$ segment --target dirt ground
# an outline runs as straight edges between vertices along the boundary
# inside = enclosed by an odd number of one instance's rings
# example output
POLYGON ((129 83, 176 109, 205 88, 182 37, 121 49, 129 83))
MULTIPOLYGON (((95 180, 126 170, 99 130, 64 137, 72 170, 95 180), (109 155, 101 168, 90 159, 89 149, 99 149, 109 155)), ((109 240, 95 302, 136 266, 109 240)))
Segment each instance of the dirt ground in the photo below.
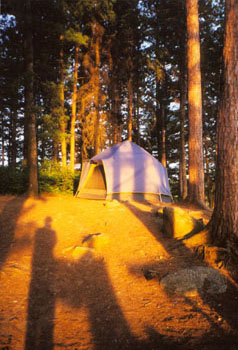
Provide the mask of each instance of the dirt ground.
MULTIPOLYGON (((161 217, 155 214, 161 207, 157 205, 128 202, 123 203, 77 199, 70 196, 46 197, 35 200, 22 197, 4 196, 0 198, 0 341, 0 350, 89 350, 144 349, 157 350, 171 349, 238 350, 238 296, 236 283, 228 277, 228 288, 225 294, 209 296, 206 293, 194 296, 184 295, 169 295, 161 288, 158 277, 149 280, 144 277, 148 271, 156 271, 160 277, 181 267, 204 264, 193 257, 188 249, 184 249, 182 254, 169 249, 170 240, 164 238, 161 229, 161 217)), ((191 215, 208 220, 210 213, 206 212, 193 211, 191 215)), ((225 269, 221 268, 219 273, 226 274, 225 269)))

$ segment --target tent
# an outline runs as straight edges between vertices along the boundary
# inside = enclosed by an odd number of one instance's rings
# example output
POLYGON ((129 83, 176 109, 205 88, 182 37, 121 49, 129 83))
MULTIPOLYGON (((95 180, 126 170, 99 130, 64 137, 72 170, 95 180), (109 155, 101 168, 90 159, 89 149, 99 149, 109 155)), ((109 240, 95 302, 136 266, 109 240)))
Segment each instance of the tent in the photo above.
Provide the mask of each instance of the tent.
POLYGON ((126 200, 130 199, 137 200, 147 200, 171 202, 171 198, 166 168, 150 154, 139 146, 130 141, 125 141, 107 149, 84 163, 83 166, 79 186, 76 195, 81 198, 96 199, 110 199, 126 200))

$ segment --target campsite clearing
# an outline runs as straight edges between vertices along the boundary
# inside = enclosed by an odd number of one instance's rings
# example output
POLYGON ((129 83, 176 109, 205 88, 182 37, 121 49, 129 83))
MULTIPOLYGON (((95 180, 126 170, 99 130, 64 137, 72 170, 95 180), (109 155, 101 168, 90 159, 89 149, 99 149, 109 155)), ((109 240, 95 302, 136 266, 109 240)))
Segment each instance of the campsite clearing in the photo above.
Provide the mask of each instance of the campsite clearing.
MULTIPOLYGON (((45 196, 36 200, 23 197, 3 196, 0 200, 0 223, 1 227, 0 252, 0 350, 60 350, 100 350, 135 349, 156 350, 173 349, 234 350, 238 348, 238 321, 237 314, 238 300, 237 285, 227 274, 224 268, 218 269, 214 266, 209 266, 226 279, 227 287, 222 294, 207 294, 206 289, 211 287, 209 280, 205 281, 204 290, 199 290, 195 293, 171 294, 162 288, 161 279, 171 273, 202 265, 205 269, 206 264, 192 255, 190 249, 177 250, 170 248, 171 239, 166 239, 161 232, 162 218, 157 213, 163 205, 146 203, 79 199, 68 196, 45 196)), ((211 213, 185 208, 190 214, 207 222, 211 213)))

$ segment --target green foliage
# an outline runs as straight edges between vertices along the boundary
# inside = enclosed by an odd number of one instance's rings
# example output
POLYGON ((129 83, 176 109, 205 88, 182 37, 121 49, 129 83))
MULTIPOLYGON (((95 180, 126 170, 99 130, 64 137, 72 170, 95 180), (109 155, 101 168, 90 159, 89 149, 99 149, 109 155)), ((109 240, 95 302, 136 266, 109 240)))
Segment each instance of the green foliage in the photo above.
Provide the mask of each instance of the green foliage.
POLYGON ((0 193, 1 195, 10 194, 15 194, 20 195, 26 192, 28 185, 27 175, 27 171, 25 167, 20 167, 16 169, 12 169, 8 167, 5 167, 1 166, 0 169, 0 193))
POLYGON ((74 31, 73 28, 71 28, 67 30, 65 34, 65 39, 69 41, 71 41, 79 45, 82 45, 87 46, 88 44, 89 37, 86 35, 84 35, 80 32, 74 31))
MULTIPOLYGON (((65 193, 72 194, 76 191, 78 184, 79 180, 80 172, 73 173, 68 169, 63 169, 60 164, 52 161, 44 161, 39 170, 39 187, 41 193, 56 193, 54 194, 65 193)), ((10 168, 1 166, 0 169, 0 194, 3 195, 9 194, 20 195, 26 193, 28 186, 28 180, 27 169, 21 166, 15 169, 10 168)))
POLYGON ((69 169, 63 169, 60 164, 52 161, 44 161, 39 170, 39 184, 40 192, 53 193, 69 193, 74 194, 79 178, 80 173, 78 171, 76 174, 72 173, 69 169))

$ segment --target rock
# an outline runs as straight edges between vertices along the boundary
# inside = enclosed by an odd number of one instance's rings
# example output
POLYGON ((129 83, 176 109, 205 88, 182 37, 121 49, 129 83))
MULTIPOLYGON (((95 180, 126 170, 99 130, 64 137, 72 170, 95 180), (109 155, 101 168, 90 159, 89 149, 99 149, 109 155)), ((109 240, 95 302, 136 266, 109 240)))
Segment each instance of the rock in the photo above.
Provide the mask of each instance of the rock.
POLYGON ((151 211, 151 215, 159 218, 163 218, 163 210, 161 209, 152 209, 151 211))
POLYGON ((181 208, 165 207, 163 210, 163 225, 162 230, 164 234, 167 238, 172 238, 179 239, 190 236, 197 233, 201 231, 204 227, 202 220, 195 219, 182 209, 181 208))
POLYGON ((80 258, 86 253, 94 253, 94 249, 87 247, 83 247, 75 245, 70 247, 69 247, 62 250, 62 253, 65 257, 76 260, 80 258))
MULTIPOLYGON (((90 248, 86 247, 84 247, 76 246, 72 252, 72 258, 76 260, 77 260, 82 257, 87 253, 93 254, 94 252, 94 250, 90 248)), ((90 256, 91 258, 91 255, 90 256)))
POLYGON ((211 267, 195 266, 194 267, 181 269, 175 272, 170 273, 161 279, 160 284, 166 293, 171 294, 176 294, 186 296, 196 296, 202 293, 215 294, 221 294, 226 292, 227 286, 227 282, 226 278, 215 269, 211 267))
POLYGON ((87 242, 91 240, 96 236, 98 236, 102 234, 100 233, 92 233, 94 234, 90 234, 83 238, 82 243, 83 245, 86 241, 87 242))
POLYGON ((82 244, 84 244, 88 246, 89 248, 93 248, 95 250, 99 250, 97 251, 103 250, 103 249, 109 242, 109 236, 103 233, 97 233, 93 234, 90 234, 83 238, 85 239, 82 240, 82 244))

